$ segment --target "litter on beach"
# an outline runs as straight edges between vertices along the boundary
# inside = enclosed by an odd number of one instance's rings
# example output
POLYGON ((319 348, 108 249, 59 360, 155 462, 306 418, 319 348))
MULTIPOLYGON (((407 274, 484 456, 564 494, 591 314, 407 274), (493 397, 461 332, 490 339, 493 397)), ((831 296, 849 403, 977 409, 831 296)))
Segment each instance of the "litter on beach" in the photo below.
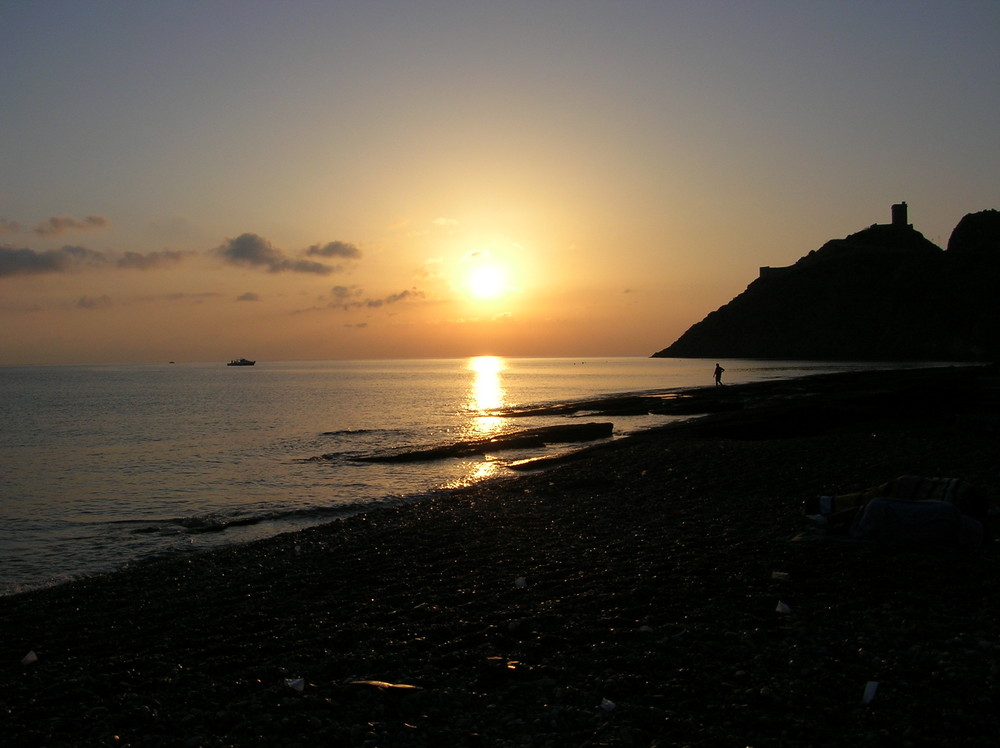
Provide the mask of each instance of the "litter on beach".
POLYGON ((785 603, 779 600, 775 609, 776 612, 780 614, 787 614, 791 613, 791 608, 785 603))
POLYGON ((31 649, 22 659, 20 663, 25 665, 34 663, 38 661, 38 657, 36 653, 31 649))
POLYGON ((285 682, 287 686, 295 690, 300 692, 304 690, 305 683, 304 679, 300 678, 293 679, 286 679, 285 682))
POLYGON ((398 693, 406 691, 411 691, 422 690, 421 687, 415 685, 374 680, 354 680, 349 682, 350 685, 356 685, 372 687, 383 693, 398 693))

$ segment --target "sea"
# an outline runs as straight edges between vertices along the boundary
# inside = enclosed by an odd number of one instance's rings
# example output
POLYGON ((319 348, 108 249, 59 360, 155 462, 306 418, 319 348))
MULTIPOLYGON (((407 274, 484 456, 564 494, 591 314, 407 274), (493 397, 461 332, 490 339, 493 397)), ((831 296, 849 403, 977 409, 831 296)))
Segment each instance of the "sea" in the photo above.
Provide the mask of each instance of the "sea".
MULTIPOLYGON (((308 527, 379 507, 420 500, 453 488, 511 475, 510 461, 568 449, 567 445, 423 462, 391 463, 364 462, 360 458, 398 449, 435 446, 537 426, 574 422, 589 415, 507 418, 502 409, 576 401, 612 394, 664 392, 713 385, 714 361, 697 359, 607 358, 509 358, 482 356, 467 359, 259 362, 254 366, 226 366, 226 362, 131 365, 0 366, 0 595, 8 595, 114 570, 151 558, 179 555, 308 527)), ((723 361, 725 383, 731 384, 855 369, 895 368, 868 362, 723 361)), ((670 421, 666 416, 615 416, 613 439, 670 421)))

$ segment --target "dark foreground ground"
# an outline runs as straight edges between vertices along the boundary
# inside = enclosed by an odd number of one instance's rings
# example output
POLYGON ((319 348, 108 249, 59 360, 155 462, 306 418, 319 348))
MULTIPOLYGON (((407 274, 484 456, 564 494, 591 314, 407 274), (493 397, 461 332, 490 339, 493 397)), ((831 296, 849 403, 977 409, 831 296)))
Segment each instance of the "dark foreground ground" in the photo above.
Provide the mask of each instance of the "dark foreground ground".
POLYGON ((996 370, 828 377, 780 387, 718 388, 726 412, 705 421, 607 446, 546 471, 247 545, 144 566, 56 588, 0 599, 0 745, 9 746, 897 746, 1000 744, 1000 569, 994 545, 978 553, 896 553, 836 540, 792 540, 808 526, 798 511, 807 496, 854 490, 906 473, 965 478, 995 491, 1000 487, 996 370), (879 682, 870 704, 862 704, 866 683, 879 682), (378 681, 416 688, 385 688, 358 681, 378 681), (30 650, 39 660, 20 663, 30 650))

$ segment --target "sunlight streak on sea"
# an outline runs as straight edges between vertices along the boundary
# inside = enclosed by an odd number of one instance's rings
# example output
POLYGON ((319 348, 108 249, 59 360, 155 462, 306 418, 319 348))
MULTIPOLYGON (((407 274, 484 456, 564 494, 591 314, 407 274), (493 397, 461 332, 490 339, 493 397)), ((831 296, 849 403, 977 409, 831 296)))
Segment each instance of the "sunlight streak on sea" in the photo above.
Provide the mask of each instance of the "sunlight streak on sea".
MULTIPOLYGON (((582 359, 507 359, 485 355, 469 359, 289 362, 260 362, 254 367, 228 367, 221 363, 112 366, 0 367, 2 429, 0 450, 0 595, 116 568, 152 556, 182 554, 222 544, 245 541, 332 520, 377 506, 418 499, 432 491, 509 474, 505 462, 540 454, 536 449, 405 464, 365 463, 356 458, 388 450, 439 445, 567 420, 560 418, 507 418, 502 408, 584 399, 618 393, 639 393, 711 385, 714 360, 632 358, 582 359)), ((873 365, 724 361, 726 382, 735 383, 873 365)), ((662 423, 666 417, 613 418, 616 436, 662 423)))

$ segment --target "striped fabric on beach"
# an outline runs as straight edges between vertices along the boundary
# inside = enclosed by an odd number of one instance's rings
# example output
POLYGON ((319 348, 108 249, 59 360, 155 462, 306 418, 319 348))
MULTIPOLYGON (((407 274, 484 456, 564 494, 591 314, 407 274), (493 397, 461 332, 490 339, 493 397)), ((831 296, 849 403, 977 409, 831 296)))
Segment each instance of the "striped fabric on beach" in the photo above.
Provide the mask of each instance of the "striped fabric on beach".
MULTIPOLYGON (((954 506, 961 512, 982 522, 986 520, 988 507, 985 497, 970 484, 962 479, 927 477, 904 475, 885 483, 862 491, 818 499, 818 512, 824 516, 828 527, 833 530, 846 529, 860 510, 875 498, 884 498, 903 501, 942 501, 954 506)), ((807 510, 807 514, 814 513, 807 510)))

